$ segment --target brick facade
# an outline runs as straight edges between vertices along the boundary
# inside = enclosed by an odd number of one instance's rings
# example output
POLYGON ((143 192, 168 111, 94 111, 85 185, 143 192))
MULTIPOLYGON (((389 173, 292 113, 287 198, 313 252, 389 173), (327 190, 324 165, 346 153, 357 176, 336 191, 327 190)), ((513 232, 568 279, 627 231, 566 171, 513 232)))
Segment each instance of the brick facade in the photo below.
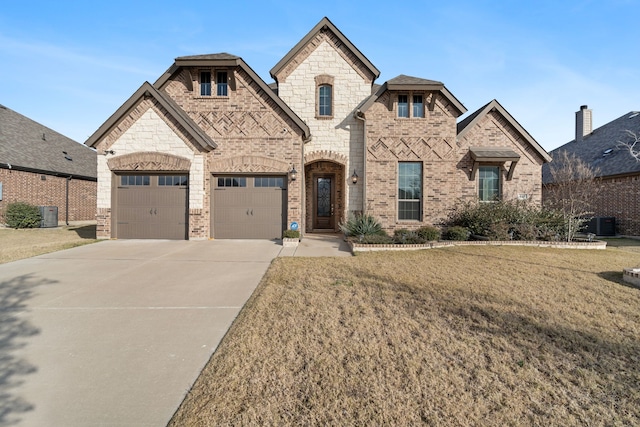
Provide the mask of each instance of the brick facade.
POLYGON ((304 232, 314 231, 314 181, 322 175, 334 178, 334 230, 351 213, 367 212, 380 220, 387 231, 438 223, 459 199, 472 199, 478 196, 478 178, 470 179, 473 163, 469 153, 469 147, 506 147, 518 153, 520 159, 512 179, 507 180, 508 163, 502 164, 502 195, 506 198, 524 196, 539 204, 541 197, 540 168, 546 154, 503 110, 483 112, 463 136, 458 135, 457 120, 466 110, 441 83, 403 76, 379 90, 372 85, 380 73, 325 17, 271 72, 277 83, 277 96, 238 58, 225 53, 178 58, 172 68, 152 87, 143 85, 116 123, 109 122, 109 129, 87 142, 106 155, 98 156, 98 237, 112 237, 113 212, 111 208, 113 173, 122 170, 189 171, 189 239, 214 238, 212 196, 215 187, 212 178, 219 174, 266 174, 286 177, 293 167, 299 172, 299 180, 288 180, 286 214, 287 223, 298 222, 304 232), (422 208, 420 221, 398 221, 398 164, 405 161, 420 162, 422 166, 422 208), (424 97, 424 118, 397 118, 397 89, 386 89, 395 86, 411 87, 410 92, 424 97), (318 85, 331 86, 331 114, 320 116, 318 108, 318 85), (220 71, 229 77, 226 96, 216 96, 214 78, 220 71), (203 71, 212 77, 212 95, 201 96, 200 77, 203 71), (215 143, 215 148, 198 144, 200 132, 215 143), (359 176, 356 184, 351 181, 353 171, 359 176))
MULTIPOLYGON (((616 234, 631 236, 640 236, 640 175, 625 176, 601 178, 599 191, 591 202, 591 208, 594 217, 615 217, 616 227, 616 234)), ((546 184, 543 190, 543 199, 546 200, 547 190, 552 184, 546 184)))
POLYGON ((14 202, 24 202, 39 206, 58 206, 58 223, 63 224, 67 221, 81 221, 94 220, 96 216, 96 182, 78 179, 69 179, 69 192, 68 217, 66 217, 67 209, 67 178, 52 175, 0 168, 0 181, 2 185, 2 199, 0 203, 0 222, 4 222, 3 214, 8 204, 14 202))

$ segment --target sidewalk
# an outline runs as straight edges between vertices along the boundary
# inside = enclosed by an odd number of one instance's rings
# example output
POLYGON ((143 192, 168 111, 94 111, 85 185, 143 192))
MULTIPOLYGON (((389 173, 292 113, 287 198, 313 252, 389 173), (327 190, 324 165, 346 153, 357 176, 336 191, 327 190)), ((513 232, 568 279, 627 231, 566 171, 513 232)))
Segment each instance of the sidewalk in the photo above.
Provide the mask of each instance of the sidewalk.
POLYGON ((305 234, 297 247, 283 247, 278 256, 281 257, 343 257, 352 256, 351 250, 348 244, 344 240, 342 233, 315 233, 311 234, 305 234))

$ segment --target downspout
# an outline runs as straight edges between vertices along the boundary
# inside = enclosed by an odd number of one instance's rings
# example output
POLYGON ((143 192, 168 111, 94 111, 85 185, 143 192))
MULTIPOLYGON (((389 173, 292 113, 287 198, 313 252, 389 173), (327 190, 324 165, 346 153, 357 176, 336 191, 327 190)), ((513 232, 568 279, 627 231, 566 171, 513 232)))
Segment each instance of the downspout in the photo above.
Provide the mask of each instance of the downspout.
POLYGON ((72 177, 70 176, 66 178, 66 197, 65 206, 65 221, 67 226, 69 226, 69 182, 71 181, 72 177))
POLYGON ((366 170, 367 160, 366 156, 367 152, 366 129, 366 119, 363 113, 359 109, 354 112, 354 116, 357 120, 361 120, 363 125, 363 154, 362 189, 362 214, 364 214, 366 210, 366 181, 367 175, 366 170))

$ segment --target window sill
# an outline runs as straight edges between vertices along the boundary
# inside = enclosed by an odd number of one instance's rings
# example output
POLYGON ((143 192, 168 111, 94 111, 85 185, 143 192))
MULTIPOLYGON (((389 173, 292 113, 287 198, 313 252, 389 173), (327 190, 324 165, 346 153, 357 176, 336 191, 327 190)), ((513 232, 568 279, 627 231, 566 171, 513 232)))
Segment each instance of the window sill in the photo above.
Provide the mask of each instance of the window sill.
POLYGON ((315 119, 320 120, 330 120, 334 119, 334 116, 321 116, 317 115, 316 114, 315 119))
POLYGON ((193 99, 212 100, 220 100, 220 99, 224 100, 228 100, 229 98, 229 96, 220 96, 214 95, 208 96, 196 95, 198 96, 194 96, 193 99))

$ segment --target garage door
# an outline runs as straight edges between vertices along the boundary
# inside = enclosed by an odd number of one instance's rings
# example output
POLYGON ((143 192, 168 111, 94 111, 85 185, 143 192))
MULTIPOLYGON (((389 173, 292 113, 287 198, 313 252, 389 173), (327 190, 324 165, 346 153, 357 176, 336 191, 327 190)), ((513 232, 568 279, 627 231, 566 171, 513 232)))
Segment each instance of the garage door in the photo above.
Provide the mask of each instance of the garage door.
POLYGON ((285 176, 216 176, 213 180, 214 184, 212 202, 212 223, 213 237, 220 239, 277 239, 282 237, 282 233, 286 223, 286 206, 287 196, 285 176))
POLYGON ((122 239, 187 239, 187 210, 188 176, 175 174, 160 175, 140 174, 123 174, 116 177, 118 184, 116 190, 116 218, 115 237, 122 239))

